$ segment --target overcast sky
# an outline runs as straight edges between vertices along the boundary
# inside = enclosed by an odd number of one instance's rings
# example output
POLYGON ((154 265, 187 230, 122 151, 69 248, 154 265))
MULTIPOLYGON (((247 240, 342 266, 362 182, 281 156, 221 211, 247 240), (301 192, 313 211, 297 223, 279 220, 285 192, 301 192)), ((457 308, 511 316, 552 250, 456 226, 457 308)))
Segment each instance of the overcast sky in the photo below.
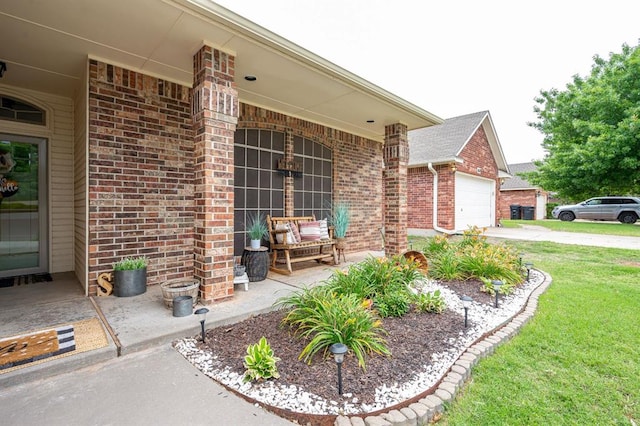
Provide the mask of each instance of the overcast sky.
POLYGON ((440 1, 415 0, 214 0, 219 4, 369 81, 442 118, 448 118, 489 109, 508 164, 543 158, 542 135, 526 123, 535 120, 534 99, 540 91, 553 88, 564 89, 575 74, 588 76, 595 54, 608 59, 610 52, 620 52, 623 42, 636 47, 640 38, 640 0, 541 0, 532 2, 485 0, 448 0, 440 1))

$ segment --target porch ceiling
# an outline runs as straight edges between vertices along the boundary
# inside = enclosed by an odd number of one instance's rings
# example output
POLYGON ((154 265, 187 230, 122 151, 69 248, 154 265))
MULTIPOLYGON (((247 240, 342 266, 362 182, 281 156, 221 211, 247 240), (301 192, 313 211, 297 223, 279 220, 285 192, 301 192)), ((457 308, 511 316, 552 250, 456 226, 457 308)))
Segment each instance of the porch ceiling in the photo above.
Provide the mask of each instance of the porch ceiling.
POLYGON ((413 129, 440 123, 440 118, 370 83, 208 0, 9 0, 0 5, 0 39, 4 41, 0 54, 8 69, 0 80, 0 84, 27 88, 73 98, 82 82, 87 56, 192 87, 192 56, 204 43, 236 55, 236 81, 241 101, 312 121, 383 142, 385 125, 401 122, 413 129), (243 79, 244 75, 255 75, 258 81, 250 82, 243 79))

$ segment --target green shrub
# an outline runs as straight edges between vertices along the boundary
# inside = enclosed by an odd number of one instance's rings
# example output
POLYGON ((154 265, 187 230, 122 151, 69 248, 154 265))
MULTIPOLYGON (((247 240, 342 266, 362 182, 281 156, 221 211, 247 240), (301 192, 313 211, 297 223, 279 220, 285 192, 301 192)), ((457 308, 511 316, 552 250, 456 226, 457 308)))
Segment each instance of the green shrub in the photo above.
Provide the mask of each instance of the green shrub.
POLYGON ((275 363, 281 359, 275 356, 272 349, 264 336, 257 342, 259 343, 247 346, 247 354, 244 358, 244 366, 246 369, 244 376, 244 382, 254 381, 262 379, 279 378, 279 374, 275 363))
POLYGON ((523 273, 521 259, 515 249, 504 244, 492 244, 487 242, 486 238, 482 234, 483 230, 476 227, 472 227, 463 233, 462 237, 457 241, 448 240, 447 244, 427 244, 431 247, 437 246, 441 250, 433 252, 429 264, 429 277, 438 280, 462 280, 486 278, 490 280, 502 280, 505 285, 504 289, 509 290, 523 281, 523 273))
POLYGON ((310 364, 313 356, 319 352, 327 353, 329 347, 335 343, 343 343, 354 353, 361 368, 365 369, 365 355, 372 352, 384 355, 391 355, 382 336, 387 332, 381 327, 382 323, 368 307, 370 303, 355 294, 337 294, 333 292, 326 285, 313 288, 305 289, 283 298, 278 301, 279 305, 292 308, 283 319, 283 323, 294 327, 296 335, 309 341, 298 357, 310 364))
POLYGON ((453 247, 451 247, 446 250, 434 256, 429 259, 429 269, 428 276, 436 280, 459 280, 465 278, 463 272, 460 268, 460 261, 458 256, 453 247))
POLYGON ((370 256, 362 262, 350 267, 347 272, 337 271, 326 282, 333 292, 340 294, 357 294, 362 299, 372 299, 388 293, 401 292, 408 292, 408 285, 422 276, 418 262, 407 259, 402 256, 394 256, 390 258, 377 258, 370 256))
POLYGON ((430 292, 422 293, 416 296, 416 300, 415 302, 417 310, 421 312, 434 313, 442 313, 446 307, 446 303, 443 296, 441 294, 440 290, 435 290, 434 292, 430 292))
POLYGON ((429 238, 427 242, 422 251, 428 258, 449 250, 450 246, 448 237, 443 235, 437 235, 437 236, 429 238))
POLYGON ((390 292, 390 293, 381 295, 375 298, 373 301, 379 315, 384 318, 389 317, 401 317, 409 311, 411 300, 406 292, 390 292))

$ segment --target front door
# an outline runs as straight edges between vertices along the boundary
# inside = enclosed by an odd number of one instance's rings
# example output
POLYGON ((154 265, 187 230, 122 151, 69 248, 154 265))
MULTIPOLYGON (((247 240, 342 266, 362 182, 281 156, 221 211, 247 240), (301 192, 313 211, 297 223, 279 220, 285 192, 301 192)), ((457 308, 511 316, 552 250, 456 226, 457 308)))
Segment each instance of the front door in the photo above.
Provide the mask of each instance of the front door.
POLYGON ((44 139, 0 133, 0 278, 26 274, 48 272, 47 247, 46 172, 45 168, 46 158, 46 143, 44 139))

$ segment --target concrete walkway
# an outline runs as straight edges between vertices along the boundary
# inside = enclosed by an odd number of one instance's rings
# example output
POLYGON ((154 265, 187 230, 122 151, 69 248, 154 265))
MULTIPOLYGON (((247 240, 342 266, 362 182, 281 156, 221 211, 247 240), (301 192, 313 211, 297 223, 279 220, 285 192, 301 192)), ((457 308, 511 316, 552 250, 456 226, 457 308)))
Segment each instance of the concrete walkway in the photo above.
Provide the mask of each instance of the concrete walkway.
POLYGON ((542 241, 547 241, 566 244, 592 246, 612 248, 640 249, 640 237, 618 236, 580 233, 553 231, 541 226, 529 225, 524 225, 519 228, 514 228, 496 227, 488 228, 484 234, 489 237, 517 240, 542 241))

